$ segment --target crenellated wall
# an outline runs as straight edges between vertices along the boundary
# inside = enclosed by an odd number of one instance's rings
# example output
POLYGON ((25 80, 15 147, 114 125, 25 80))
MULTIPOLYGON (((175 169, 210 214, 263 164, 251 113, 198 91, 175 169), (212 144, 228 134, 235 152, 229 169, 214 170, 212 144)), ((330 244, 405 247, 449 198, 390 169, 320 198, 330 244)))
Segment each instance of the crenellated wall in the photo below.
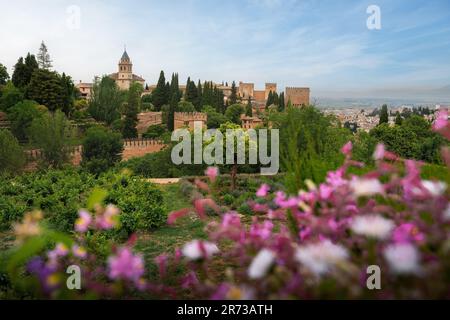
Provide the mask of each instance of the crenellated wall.
MULTIPOLYGON (((124 141, 124 149, 122 155, 122 161, 125 161, 135 157, 141 157, 147 154, 157 152, 161 150, 165 145, 162 141, 153 139, 128 139, 124 141)), ((25 169, 27 171, 31 171, 38 167, 37 166, 38 160, 42 158, 42 151, 38 149, 34 149, 32 150, 26 150, 25 153, 28 163, 25 169)), ((80 165, 82 157, 82 146, 75 146, 70 150, 71 159, 71 163, 76 166, 80 165)))

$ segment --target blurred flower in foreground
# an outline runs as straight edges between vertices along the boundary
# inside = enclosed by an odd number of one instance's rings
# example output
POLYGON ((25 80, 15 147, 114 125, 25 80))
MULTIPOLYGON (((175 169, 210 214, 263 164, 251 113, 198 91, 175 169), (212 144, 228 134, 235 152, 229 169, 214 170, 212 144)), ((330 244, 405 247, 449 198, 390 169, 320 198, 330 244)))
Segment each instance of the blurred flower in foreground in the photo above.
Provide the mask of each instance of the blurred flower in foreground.
POLYGON ((112 279, 121 279, 130 280, 138 284, 140 279, 144 273, 144 262, 141 254, 134 255, 129 247, 121 247, 117 252, 116 256, 110 256, 108 260, 109 270, 109 277, 112 279))
POLYGON ((206 176, 208 176, 212 183, 213 182, 214 182, 219 173, 219 169, 216 167, 208 167, 205 172, 206 176))
POLYGON ((249 269, 248 270, 248 276, 252 279, 259 279, 265 276, 275 260, 275 254, 270 250, 266 249, 262 249, 255 257, 250 265, 249 269))
POLYGON ((378 215, 368 215, 364 216, 359 216, 355 217, 351 224, 352 231, 358 234, 373 238, 380 239, 386 239, 391 233, 394 227, 394 223, 390 220, 378 215))
POLYGON ((39 223, 42 218, 42 212, 38 211, 33 211, 35 212, 26 213, 23 219, 22 223, 18 223, 14 224, 14 231, 16 236, 17 242, 21 243, 27 238, 39 235, 41 233, 41 229, 39 223))
POLYGON ((384 252, 384 255, 391 269, 395 273, 403 273, 401 274, 410 273, 417 273, 420 271, 419 260, 419 253, 415 246, 411 244, 404 243, 400 244, 394 244, 387 247, 384 252))
POLYGON ((256 196, 259 197, 266 197, 268 193, 269 189, 270 191, 270 186, 266 184, 262 184, 258 190, 257 189, 256 196))
POLYGON ((78 233, 79 232, 83 233, 87 231, 92 221, 92 218, 90 214, 85 210, 80 210, 78 214, 80 216, 79 217, 75 222, 75 229, 78 233))
POLYGON ((331 271, 337 264, 347 259, 348 255, 346 248, 340 245, 333 244, 329 239, 316 243, 309 244, 301 247, 297 249, 295 256, 296 260, 302 264, 317 276, 324 274, 331 271))
POLYGON ((190 260, 197 260, 203 258, 208 258, 219 252, 219 250, 216 244, 210 242, 198 240, 194 240, 187 243, 183 246, 182 251, 183 255, 190 260))

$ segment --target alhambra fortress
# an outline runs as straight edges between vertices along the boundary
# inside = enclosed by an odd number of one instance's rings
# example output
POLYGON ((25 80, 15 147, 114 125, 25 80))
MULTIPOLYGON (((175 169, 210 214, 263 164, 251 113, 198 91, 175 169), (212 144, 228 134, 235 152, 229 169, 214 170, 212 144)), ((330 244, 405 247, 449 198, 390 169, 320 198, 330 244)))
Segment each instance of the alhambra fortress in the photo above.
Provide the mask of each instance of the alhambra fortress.
MULTIPOLYGON (((109 75, 116 83, 121 90, 128 90, 130 86, 133 82, 137 82, 146 88, 142 95, 150 94, 156 88, 156 84, 149 85, 145 85, 146 81, 140 76, 133 73, 133 64, 126 50, 125 50, 118 64, 118 71, 109 75)), ((275 92, 279 94, 276 83, 266 83, 264 90, 256 90, 254 83, 240 81, 236 87, 238 97, 243 103, 250 98, 254 111, 263 111, 265 107, 270 92, 275 92)), ((293 106, 297 106, 308 105, 310 100, 310 89, 306 87, 286 87, 284 92, 285 96, 285 102, 290 101, 293 106)), ((196 112, 190 113, 176 112, 174 118, 174 128, 188 127, 193 129, 194 121, 201 121, 206 128, 207 117, 206 113, 196 112)), ((162 112, 143 112, 138 115, 139 121, 137 127, 139 135, 145 132, 149 126, 162 123, 162 112)), ((241 117, 243 129, 254 128, 262 124, 262 120, 256 116, 250 117, 243 115, 241 117)), ((83 97, 90 99, 92 93, 93 83, 86 83, 81 81, 75 85, 80 91, 83 97)), ((230 97, 232 90, 231 84, 215 84, 224 94, 225 101, 230 97)), ((180 85, 179 88, 184 93, 186 89, 186 85, 180 85)))

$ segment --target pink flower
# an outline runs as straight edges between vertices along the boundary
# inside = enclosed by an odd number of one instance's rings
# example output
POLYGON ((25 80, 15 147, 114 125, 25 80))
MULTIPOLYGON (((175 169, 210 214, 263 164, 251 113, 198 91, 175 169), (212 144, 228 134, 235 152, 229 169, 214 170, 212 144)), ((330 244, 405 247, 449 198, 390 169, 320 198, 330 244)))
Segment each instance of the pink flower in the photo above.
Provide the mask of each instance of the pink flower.
POLYGON ((294 197, 292 197, 286 198, 286 196, 283 192, 279 191, 278 191, 274 200, 274 201, 276 205, 282 208, 287 208, 298 207, 299 201, 294 197))
POLYGON ((353 146, 351 141, 349 141, 341 148, 341 152, 345 155, 350 155, 352 150, 353 146))
POLYGON ((79 232, 83 233, 87 231, 92 221, 92 217, 91 216, 88 212, 84 210, 80 210, 79 213, 79 218, 76 220, 75 225, 75 229, 78 233, 79 232))
POLYGON ((254 237, 258 237, 264 240, 266 240, 271 237, 272 231, 272 230, 274 226, 272 222, 267 220, 268 221, 265 221, 261 224, 257 224, 255 223, 251 225, 250 230, 250 235, 254 237))
POLYGON ((269 189, 270 191, 270 186, 266 184, 262 184, 256 193, 256 196, 259 197, 265 197, 267 196, 269 189))
POLYGON ((97 227, 103 230, 108 230, 113 228, 117 226, 118 222, 118 216, 119 212, 120 212, 118 208, 112 205, 108 205, 102 215, 98 216, 97 215, 96 222, 97 227))
POLYGON ((393 235, 393 241, 397 243, 405 243, 414 242, 419 243, 423 242, 425 238, 423 233, 421 233, 417 227, 417 226, 412 223, 403 223, 394 230, 393 235))
POLYGON ((72 252, 74 256, 79 258, 81 259, 85 259, 87 256, 87 252, 85 248, 77 245, 73 245, 72 248, 72 252))
POLYGON ((307 227, 303 228, 299 233, 299 237, 301 241, 304 241, 309 238, 309 237, 312 233, 312 231, 310 227, 307 227))
POLYGON ((437 131, 438 131, 445 128, 447 126, 448 120, 448 111, 444 109, 444 110, 439 111, 439 112, 433 125, 433 129, 437 131))
POLYGON ((219 169, 216 167, 208 167, 205 172, 205 175, 208 176, 211 182, 214 182, 219 173, 219 169))
POLYGON ((380 160, 384 159, 385 153, 385 149, 384 144, 378 143, 380 144, 377 144, 373 157, 376 160, 380 160))
POLYGON ((58 243, 53 250, 52 250, 47 253, 47 255, 50 261, 48 262, 52 265, 58 264, 57 263, 57 261, 59 257, 63 257, 67 255, 69 251, 66 245, 62 243, 58 243))
POLYGON ((333 192, 333 188, 329 186, 326 184, 321 184, 319 187, 319 195, 322 200, 328 200, 331 196, 333 192))
POLYGON ((109 272, 109 277, 114 280, 120 279, 129 280, 138 283, 140 279, 144 273, 144 263, 142 255, 134 255, 131 250, 127 247, 120 248, 115 256, 111 256, 108 258, 109 272))
POLYGON ((332 188, 337 188, 347 184, 348 181, 343 178, 344 172, 345 171, 341 168, 337 170, 333 172, 333 171, 328 172, 327 176, 326 181, 332 188))
POLYGON ((234 212, 225 213, 222 219, 222 225, 221 223, 222 228, 226 228, 233 227, 240 228, 241 224, 240 218, 238 214, 234 212))

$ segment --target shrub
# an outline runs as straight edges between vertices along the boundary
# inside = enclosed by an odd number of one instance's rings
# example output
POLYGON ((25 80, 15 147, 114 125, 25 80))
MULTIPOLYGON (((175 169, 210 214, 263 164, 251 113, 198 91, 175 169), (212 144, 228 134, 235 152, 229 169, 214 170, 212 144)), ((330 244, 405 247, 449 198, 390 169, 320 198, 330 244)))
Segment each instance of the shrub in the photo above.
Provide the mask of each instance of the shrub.
POLYGON ((121 224, 118 232, 125 231, 127 236, 138 230, 147 230, 159 227, 163 225, 167 218, 164 208, 162 192, 154 185, 135 176, 121 175, 113 175, 109 174, 101 178, 102 184, 109 192, 105 201, 116 205, 122 212, 120 220, 121 224))
POLYGON ((42 164, 48 167, 60 168, 62 165, 70 160, 70 154, 72 150, 72 143, 75 137, 75 133, 70 123, 62 112, 58 110, 54 114, 48 113, 40 117, 34 119, 30 127, 30 137, 33 144, 37 147, 41 149, 42 155, 42 164))
POLYGON ((41 116, 43 114, 38 109, 38 105, 35 101, 27 100, 22 101, 16 104, 16 105, 9 109, 8 115, 8 119, 11 123, 11 130, 15 137, 19 140, 24 141, 28 141, 29 137, 29 129, 33 120, 41 116))
POLYGON ((158 125, 153 125, 149 126, 147 130, 143 135, 144 138, 154 139, 159 138, 165 133, 167 132, 167 128, 166 126, 161 124, 156 124, 158 125))
POLYGON ((87 130, 86 135, 83 141, 82 158, 81 165, 93 174, 99 174, 108 170, 121 160, 123 149, 123 141, 120 133, 112 132, 106 128, 97 126, 98 127, 93 127, 87 130))
POLYGON ((0 174, 7 173, 15 172, 20 170, 25 163, 25 159, 23 151, 19 144, 17 140, 9 131, 4 129, 0 129, 0 174))

